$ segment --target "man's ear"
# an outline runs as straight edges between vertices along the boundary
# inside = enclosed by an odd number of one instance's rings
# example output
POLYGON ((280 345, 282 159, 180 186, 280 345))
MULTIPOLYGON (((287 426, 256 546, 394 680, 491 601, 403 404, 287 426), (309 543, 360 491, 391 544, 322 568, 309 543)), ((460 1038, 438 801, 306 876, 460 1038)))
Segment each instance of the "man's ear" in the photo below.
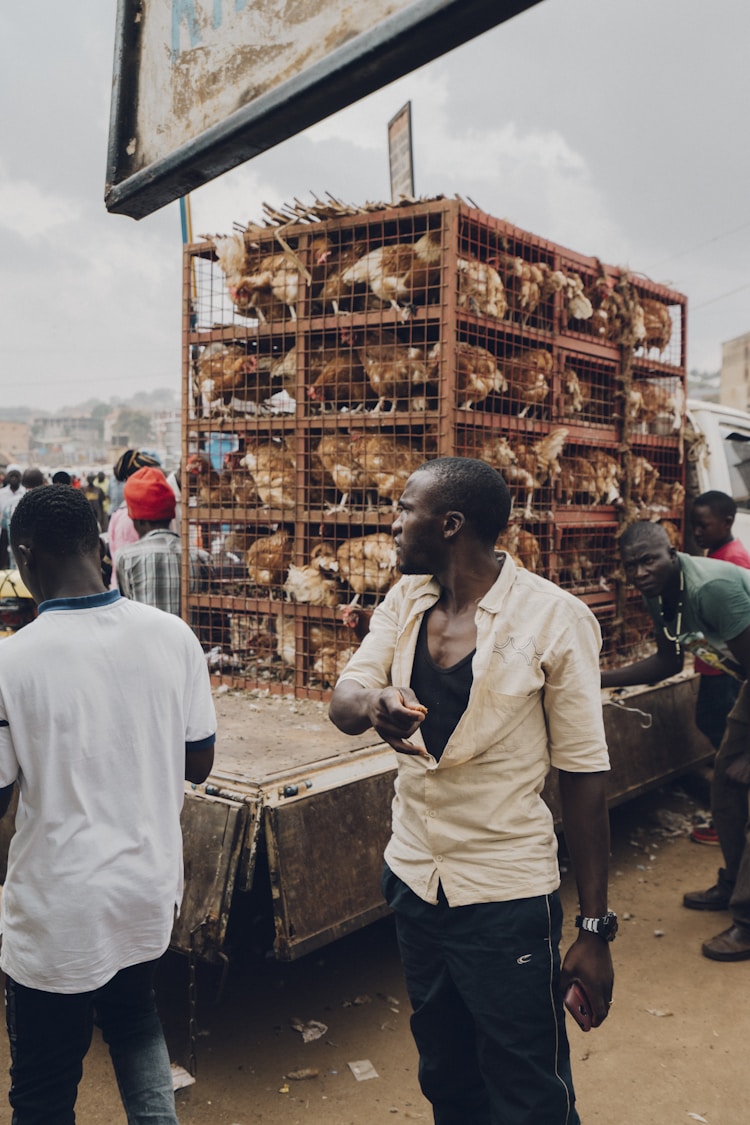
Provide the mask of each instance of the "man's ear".
POLYGON ((465 519, 463 513, 456 511, 448 511, 444 517, 443 529, 445 538, 452 537, 459 532, 464 525, 465 519))
POLYGON ((35 560, 33 548, 25 544, 19 543, 13 546, 14 555, 21 558, 24 564, 29 570, 33 570, 35 560))

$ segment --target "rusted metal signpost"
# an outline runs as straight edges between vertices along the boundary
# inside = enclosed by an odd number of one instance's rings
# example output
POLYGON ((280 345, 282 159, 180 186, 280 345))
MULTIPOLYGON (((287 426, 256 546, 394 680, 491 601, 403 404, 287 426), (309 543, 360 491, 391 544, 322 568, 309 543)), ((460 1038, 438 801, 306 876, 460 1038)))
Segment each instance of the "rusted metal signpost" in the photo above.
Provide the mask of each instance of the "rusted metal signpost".
POLYGON ((350 0, 119 0, 105 200, 108 210, 141 218, 358 99, 538 2, 534 0, 375 0, 351 5, 350 0))
POLYGON ((414 180, 411 105, 408 101, 388 123, 388 138, 391 196, 391 200, 396 203, 402 195, 414 196, 414 180))

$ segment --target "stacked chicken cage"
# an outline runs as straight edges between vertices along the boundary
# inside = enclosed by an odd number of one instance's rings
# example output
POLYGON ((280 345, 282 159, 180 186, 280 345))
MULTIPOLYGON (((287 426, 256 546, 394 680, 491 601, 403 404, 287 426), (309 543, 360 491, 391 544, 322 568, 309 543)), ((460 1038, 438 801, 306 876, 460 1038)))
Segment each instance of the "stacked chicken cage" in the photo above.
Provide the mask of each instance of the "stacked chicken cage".
POLYGON ((298 695, 325 696, 367 626, 368 614, 398 577, 390 535, 395 504, 411 471, 431 456, 463 455, 484 459, 504 473, 515 501, 510 525, 498 543, 519 562, 582 597, 603 624, 605 663, 627 662, 642 651, 650 625, 618 570, 616 538, 622 524, 636 518, 661 519, 676 542, 682 541, 684 500, 685 298, 680 294, 528 234, 459 200, 442 200, 349 208, 334 201, 267 212, 267 221, 186 248, 185 259, 184 352, 183 537, 210 554, 209 576, 201 589, 184 588, 184 612, 198 633, 214 671, 231 682, 298 695))

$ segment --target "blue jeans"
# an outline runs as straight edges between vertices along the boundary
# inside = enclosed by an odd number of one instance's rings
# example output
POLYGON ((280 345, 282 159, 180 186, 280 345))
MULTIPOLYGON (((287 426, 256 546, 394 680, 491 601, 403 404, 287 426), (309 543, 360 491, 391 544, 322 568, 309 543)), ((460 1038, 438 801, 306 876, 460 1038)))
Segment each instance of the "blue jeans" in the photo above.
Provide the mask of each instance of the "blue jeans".
POLYGON ((558 894, 505 902, 492 902, 450 908, 441 887, 436 906, 422 901, 386 866, 383 878, 383 893, 395 912, 398 941, 413 1013, 410 1025, 420 1054, 419 1079, 424 1096, 432 1103, 435 1125, 580 1125, 573 1090, 559 981, 559 953, 562 913, 558 894))
POLYGON ((128 1125, 177 1125, 169 1057, 155 1003, 153 984, 157 961, 126 967, 96 991, 78 994, 53 993, 27 988, 8 978, 6 986, 6 1014, 11 1056, 11 1088, 9 1098, 13 1110, 12 1125, 74 1125, 78 1085, 96 1021, 109 1048, 128 1125))

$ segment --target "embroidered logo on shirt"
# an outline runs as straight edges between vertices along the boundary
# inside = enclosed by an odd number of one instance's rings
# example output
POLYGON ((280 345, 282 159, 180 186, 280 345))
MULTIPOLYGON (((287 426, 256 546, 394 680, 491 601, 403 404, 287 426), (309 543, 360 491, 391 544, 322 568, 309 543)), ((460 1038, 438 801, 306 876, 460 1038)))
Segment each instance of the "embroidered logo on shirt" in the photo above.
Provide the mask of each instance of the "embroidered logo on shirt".
POLYGON ((532 954, 528 953, 517 958, 517 964, 521 965, 526 964, 532 959, 532 954))
POLYGON ((539 662, 543 652, 536 649, 535 637, 528 637, 522 642, 511 636, 502 642, 495 642, 494 649, 506 664, 517 658, 524 660, 529 667, 534 661, 539 662))

